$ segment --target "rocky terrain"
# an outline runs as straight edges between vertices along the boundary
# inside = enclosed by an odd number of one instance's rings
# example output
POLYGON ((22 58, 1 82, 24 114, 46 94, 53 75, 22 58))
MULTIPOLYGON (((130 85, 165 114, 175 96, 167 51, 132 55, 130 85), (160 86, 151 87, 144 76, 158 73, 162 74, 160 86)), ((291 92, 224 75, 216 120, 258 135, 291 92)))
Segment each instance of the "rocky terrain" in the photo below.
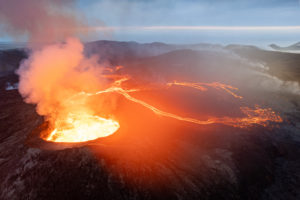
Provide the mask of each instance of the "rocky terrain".
MULTIPOLYGON (((100 53, 100 60, 109 60, 111 64, 122 64, 126 73, 137 75, 146 82, 156 81, 165 82, 179 75, 184 79, 207 81, 219 80, 238 86, 246 102, 240 102, 251 105, 257 103, 261 105, 271 107, 283 117, 284 123, 272 124, 268 127, 256 126, 244 129, 217 124, 205 126, 199 126, 158 118, 136 106, 133 113, 147 115, 158 127, 150 125, 142 119, 137 123, 128 119, 128 124, 134 124, 137 128, 133 130, 128 126, 110 137, 77 145, 69 144, 57 144, 43 141, 38 134, 48 126, 35 111, 34 105, 26 104, 15 88, 8 88, 8 84, 13 85, 18 82, 18 77, 12 72, 26 55, 19 50, 1 52, 1 58, 6 64, 1 64, 0 91, 0 199, 120 199, 262 199, 266 200, 277 199, 300 199, 300 133, 299 68, 295 63, 300 63, 299 56, 282 53, 264 51, 253 47, 231 46, 224 47, 218 46, 209 47, 205 46, 197 49, 186 46, 181 48, 163 44, 152 44, 152 49, 160 49, 159 53, 155 50, 146 51, 149 46, 140 44, 112 43, 106 42, 93 43, 93 47, 87 47, 87 53, 102 52, 109 44, 111 50, 104 56, 100 53), (169 128, 160 131, 160 123, 169 128), (121 45, 123 54, 118 51, 121 45)), ((218 108, 227 107, 233 104, 232 97, 219 96, 212 100, 212 105, 221 104, 218 108)), ((197 99, 190 104, 200 106, 192 109, 197 111, 206 107, 210 108, 210 104, 201 103, 201 99, 197 99)), ((128 108, 127 104, 120 109, 120 114, 128 108)))

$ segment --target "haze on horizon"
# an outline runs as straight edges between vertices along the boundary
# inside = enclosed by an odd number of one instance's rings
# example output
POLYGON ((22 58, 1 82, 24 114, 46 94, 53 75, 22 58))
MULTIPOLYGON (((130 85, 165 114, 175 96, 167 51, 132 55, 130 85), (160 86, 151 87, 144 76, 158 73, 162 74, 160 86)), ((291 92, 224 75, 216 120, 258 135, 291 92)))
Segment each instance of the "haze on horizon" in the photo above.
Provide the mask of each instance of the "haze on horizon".
MULTIPOLYGON (((259 46, 266 46, 272 43, 276 43, 280 45, 289 45, 299 41, 300 29, 300 5, 299 0, 234 0, 173 0, 167 1, 155 0, 151 1, 147 0, 78 0, 76 9, 83 11, 89 21, 98 33, 96 37, 90 38, 82 38, 85 40, 96 40, 103 39, 123 41, 152 42, 181 43, 199 43, 203 42, 210 43, 230 44, 230 43, 253 44, 259 46)), ((4 42, 8 42, 12 39, 7 35, 0 35, 0 41, 4 42)))

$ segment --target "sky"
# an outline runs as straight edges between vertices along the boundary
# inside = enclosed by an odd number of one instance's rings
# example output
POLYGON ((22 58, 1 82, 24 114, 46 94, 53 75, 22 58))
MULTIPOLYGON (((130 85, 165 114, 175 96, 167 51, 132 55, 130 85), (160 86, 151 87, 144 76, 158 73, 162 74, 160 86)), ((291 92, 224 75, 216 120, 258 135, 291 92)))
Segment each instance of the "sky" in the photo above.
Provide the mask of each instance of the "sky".
POLYGON ((172 43, 198 43, 203 42, 227 44, 232 43, 254 44, 264 46, 273 43, 284 45, 288 45, 295 42, 300 41, 300 4, 299 0, 151 0, 81 0, 78 3, 80 9, 82 9, 89 19, 101 19, 105 24, 113 30, 108 39, 119 40, 145 42, 152 42, 156 41, 172 43), (245 30, 236 28, 236 30, 231 30, 237 27, 243 26, 245 30), (255 27, 265 27, 256 29, 255 27))
POLYGON ((288 45, 300 41, 300 4, 299 0, 78 0, 76 4, 77 9, 85 15, 91 25, 99 34, 92 40, 104 39, 124 41, 151 42, 184 43, 201 43, 201 42, 226 44, 233 43, 254 44, 259 46, 263 46, 273 43, 284 45, 288 45), (107 26, 103 28, 103 23, 107 26))
POLYGON ((300 9, 300 5, 298 0, 80 0, 79 5, 85 12, 89 16, 99 18, 106 22, 109 25, 129 25, 127 26, 144 25, 199 25, 217 26, 224 25, 228 26, 232 25, 236 26, 241 25, 251 25, 255 26, 262 25, 299 25, 300 9))

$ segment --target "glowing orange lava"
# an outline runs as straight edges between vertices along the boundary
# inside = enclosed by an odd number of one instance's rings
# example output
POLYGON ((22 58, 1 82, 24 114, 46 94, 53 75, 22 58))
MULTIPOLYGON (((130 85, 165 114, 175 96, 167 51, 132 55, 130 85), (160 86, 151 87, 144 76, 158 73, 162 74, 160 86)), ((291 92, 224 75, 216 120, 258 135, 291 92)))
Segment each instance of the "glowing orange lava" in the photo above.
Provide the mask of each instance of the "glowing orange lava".
POLYGON ((60 121, 56 121, 56 127, 45 140, 56 142, 83 142, 96 139, 101 137, 105 137, 110 135, 119 129, 120 126, 118 122, 110 119, 107 119, 96 116, 85 114, 69 114, 66 120, 60 121))
MULTIPOLYGON (((244 116, 239 118, 225 117, 210 117, 206 120, 201 120, 194 118, 186 117, 168 112, 162 110, 139 99, 133 97, 130 93, 139 91, 139 89, 125 89, 121 87, 122 83, 129 80, 129 76, 112 75, 103 75, 106 77, 113 79, 114 81, 112 85, 106 89, 93 93, 81 92, 74 97, 69 98, 71 102, 75 97, 82 96, 86 97, 108 93, 116 93, 121 95, 128 100, 136 103, 152 111, 158 115, 196 124, 204 125, 213 124, 223 124, 235 127, 245 128, 254 124, 258 124, 263 126, 267 126, 269 122, 282 122, 282 118, 279 116, 270 108, 264 109, 257 106, 253 109, 246 107, 242 107, 240 108, 244 116)), ((112 134, 120 128, 119 122, 113 120, 91 115, 79 113, 75 114, 68 114, 68 117, 64 120, 57 122, 53 131, 49 135, 45 140, 56 142, 82 142, 95 139, 101 137, 105 137, 112 134)), ((224 90, 236 98, 240 99, 244 98, 232 92, 238 90, 238 89, 229 85, 216 82, 210 83, 199 83, 179 82, 175 81, 167 84, 168 86, 177 85, 195 88, 202 91, 206 91, 207 87, 211 87, 224 90)))
POLYGON ((191 87, 202 91, 206 91, 208 89, 204 86, 212 87, 216 89, 222 89, 224 90, 236 98, 242 99, 243 97, 238 95, 233 92, 234 91, 238 90, 239 89, 232 86, 224 84, 218 82, 208 83, 198 83, 180 82, 175 81, 171 83, 166 84, 169 86, 176 85, 184 86, 189 87, 191 87))
MULTIPOLYGON (((192 118, 187 117, 183 117, 175 114, 163 111, 141 100, 135 98, 127 93, 132 90, 125 90, 119 87, 112 87, 102 91, 100 91, 94 94, 85 94, 88 95, 95 95, 105 93, 114 92, 118 93, 122 95, 127 99, 134 102, 139 104, 151 110, 156 114, 161 116, 173 118, 178 120, 183 121, 189 122, 202 125, 213 124, 217 123, 224 124, 236 127, 241 127, 241 128, 253 125, 253 124, 257 124, 261 125, 266 126, 268 121, 279 122, 283 122, 280 116, 276 115, 274 111, 270 108, 266 109, 263 109, 258 106, 254 109, 247 107, 241 107, 241 111, 248 117, 238 118, 232 118, 228 117, 218 118, 212 117, 206 120, 200 120, 192 118)), ((135 89, 131 91, 136 91, 135 89)))

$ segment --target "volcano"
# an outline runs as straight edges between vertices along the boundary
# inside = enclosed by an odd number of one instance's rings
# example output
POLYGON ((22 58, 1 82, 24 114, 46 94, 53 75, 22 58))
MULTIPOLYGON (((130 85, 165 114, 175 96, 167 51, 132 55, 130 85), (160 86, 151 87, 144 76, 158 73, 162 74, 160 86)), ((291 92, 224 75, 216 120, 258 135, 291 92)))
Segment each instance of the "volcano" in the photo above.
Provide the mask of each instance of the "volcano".
MULTIPOLYGON (((59 122, 56 128, 45 119, 36 113, 36 106, 24 103, 17 89, 7 89, 7 83, 14 85, 19 82, 19 77, 10 71, 17 68, 20 61, 26 57, 26 53, 21 50, 3 50, 1 55, 6 53, 15 54, 16 59, 4 61, 10 70, 3 69, 0 79, 0 104, 1 108, 0 125, 0 183, 1 199, 189 199, 297 199, 299 195, 300 172, 299 147, 299 96, 297 88, 298 75, 291 70, 285 72, 294 76, 277 77, 280 66, 273 63, 274 59, 280 60, 278 52, 270 52, 255 48, 241 46, 237 47, 207 46, 198 47, 185 45, 152 44, 149 50, 149 44, 125 43, 104 41, 86 44, 85 55, 100 53, 97 62, 101 62, 101 48, 106 49, 110 46, 111 51, 104 57, 110 61, 108 70, 101 74, 111 78, 102 89, 91 91, 84 91, 74 98, 84 98, 84 102, 92 103, 93 116, 80 112, 75 115, 67 115, 72 123, 59 122), (106 107, 107 97, 114 102, 114 106, 106 107), (86 133, 91 133, 93 137, 79 138, 86 133), (260 57, 261 53, 268 55, 266 61, 260 57), (88 121, 83 124, 76 125, 76 121, 88 121), (130 78, 125 81, 118 81, 125 76, 130 78), (73 136, 64 140, 62 136, 73 136), (119 45, 125 50, 119 52, 119 45), (152 51, 158 47, 161 51, 152 51), (105 133, 98 130, 109 130, 105 133)), ((287 56, 299 59, 296 55, 281 53, 283 59, 287 56)))

